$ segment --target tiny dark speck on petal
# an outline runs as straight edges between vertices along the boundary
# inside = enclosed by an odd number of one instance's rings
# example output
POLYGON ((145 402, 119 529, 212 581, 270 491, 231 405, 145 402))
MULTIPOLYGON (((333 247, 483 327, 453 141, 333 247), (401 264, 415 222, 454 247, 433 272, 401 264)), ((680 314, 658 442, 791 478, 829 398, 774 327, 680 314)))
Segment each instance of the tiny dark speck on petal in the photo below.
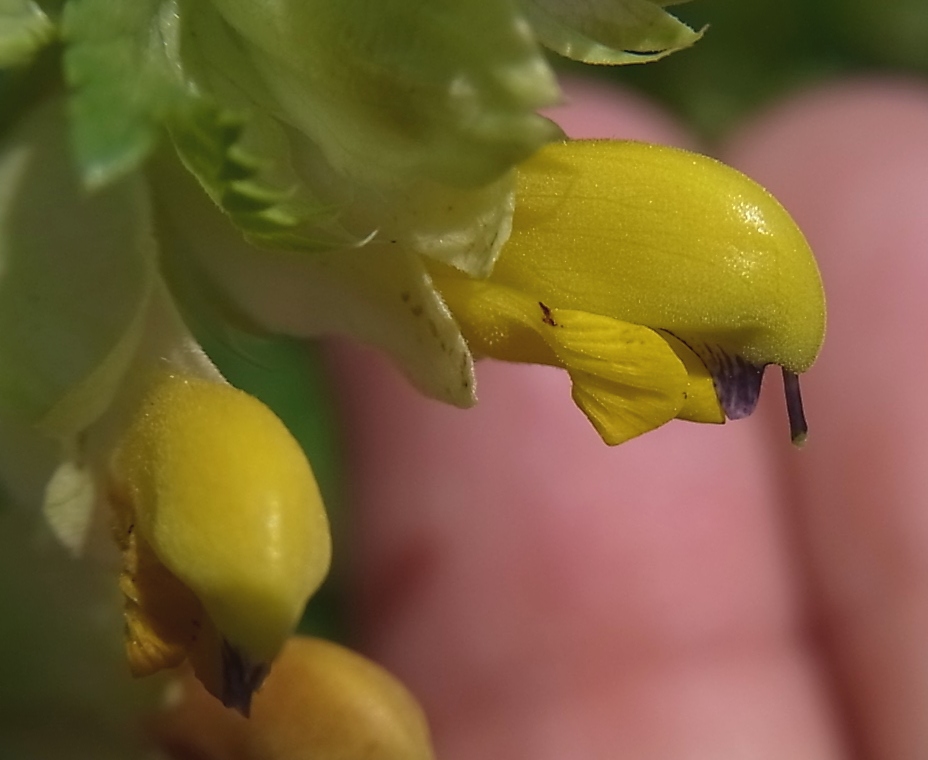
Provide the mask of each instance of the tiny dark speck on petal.
POLYGON ((552 315, 550 308, 543 303, 539 301, 539 305, 541 309, 542 313, 542 321, 546 324, 553 326, 558 326, 552 315))
POLYGON ((402 291, 400 295, 401 299, 404 303, 408 303, 411 297, 411 294, 407 291, 402 291))
POLYGON ((416 305, 411 307, 411 313, 416 317, 420 317, 423 313, 423 307, 420 305, 416 305))

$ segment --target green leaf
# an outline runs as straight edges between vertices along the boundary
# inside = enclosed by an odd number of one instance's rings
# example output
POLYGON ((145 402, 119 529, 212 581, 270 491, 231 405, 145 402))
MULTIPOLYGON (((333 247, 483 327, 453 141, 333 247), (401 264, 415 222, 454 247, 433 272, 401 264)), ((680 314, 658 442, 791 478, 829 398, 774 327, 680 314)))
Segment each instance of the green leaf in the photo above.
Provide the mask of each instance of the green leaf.
POLYGON ((149 220, 146 188, 137 175, 131 175, 93 195, 87 195, 73 166, 67 140, 63 103, 53 100, 24 119, 0 147, 0 409, 59 437, 74 434, 96 419, 111 401, 141 337, 145 311, 154 277, 155 245, 149 220))
POLYGON ((410 177, 423 177, 454 186, 474 186, 496 179, 547 141, 557 138, 560 130, 533 111, 556 101, 560 95, 552 73, 512 4, 491 0, 431 0, 397 0, 387 3, 376 0, 287 0, 258 4, 250 0, 218 0, 215 5, 239 36, 241 54, 250 58, 277 104, 281 117, 316 143, 336 170, 369 183, 401 182, 410 177))
POLYGON ((25 65, 29 63, 37 52, 55 37, 55 29, 53 23, 37 4, 31 0, 0 0, 0 68, 5 68, 25 65))
POLYGON ((663 10, 661 6, 677 4, 682 0, 655 2, 648 0, 580 0, 576 2, 564 2, 560 0, 521 0, 521 5, 539 40, 547 47, 563 56, 586 63, 612 65, 650 62, 692 45, 702 36, 704 30, 696 31, 663 10))

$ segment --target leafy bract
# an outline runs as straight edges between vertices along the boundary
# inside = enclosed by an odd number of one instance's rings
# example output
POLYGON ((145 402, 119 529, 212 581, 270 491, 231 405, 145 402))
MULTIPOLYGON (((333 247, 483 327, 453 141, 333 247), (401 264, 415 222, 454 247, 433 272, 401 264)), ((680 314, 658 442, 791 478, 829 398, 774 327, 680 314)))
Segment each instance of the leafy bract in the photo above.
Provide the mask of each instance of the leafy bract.
POLYGON ((331 211, 316 203, 296 202, 295 194, 276 189, 261 182, 259 178, 262 162, 242 149, 238 141, 245 126, 244 121, 229 111, 223 111, 205 102, 201 102, 191 109, 185 121, 170 130, 174 145, 184 165, 197 178, 208 195, 249 239, 258 244, 295 250, 326 250, 353 244, 357 241, 334 224, 331 211))
POLYGON ((154 248, 145 187, 137 176, 130 176, 89 197, 83 190, 68 149, 62 102, 53 101, 25 118, 0 149, 0 408, 57 436, 69 436, 84 428, 107 408, 138 345, 154 274, 154 248))
POLYGON ((115 3, 110 0, 73 0, 64 7, 62 30, 67 46, 64 59, 65 74, 72 88, 71 105, 73 140, 85 183, 91 187, 103 186, 133 170, 148 156, 166 119, 186 107, 195 96, 184 84, 178 62, 178 39, 180 18, 175 0, 137 0, 115 3))
POLYGON ((181 51, 190 35, 202 30, 202 40, 214 40, 216 35, 195 25, 212 10, 174 0, 151 0, 113 5, 106 0, 75 0, 67 6, 63 24, 66 39, 65 70, 74 89, 71 99, 74 145, 85 183, 92 188, 104 186, 138 167, 149 155, 166 127, 184 164, 197 177, 208 194, 245 234, 265 244, 304 248, 332 247, 335 242, 321 233, 309 237, 296 228, 323 213, 285 185, 275 186, 264 181, 264 164, 286 165, 287 161, 270 139, 259 142, 257 154, 240 144, 244 126, 252 112, 237 99, 230 104, 203 93, 189 74, 181 51))
MULTIPOLYGON (((349 246, 360 242, 338 224, 334 207, 322 202, 312 194, 309 183, 292 166, 290 140, 283 125, 274 116, 277 109, 253 63, 242 52, 240 39, 209 3, 190 3, 183 5, 184 23, 181 32, 182 66, 187 77, 202 99, 180 120, 170 123, 171 137, 184 165, 195 175, 211 198, 253 242, 262 245, 304 250, 318 250, 349 246)), ((362 232, 360 240, 371 234, 369 229, 362 232)))
POLYGON ((0 68, 27 65, 37 51, 54 39, 55 31, 53 23, 37 4, 32 0, 0 0, 0 68))
POLYGON ((586 63, 610 65, 650 62, 694 44, 702 35, 704 30, 696 31, 663 10, 662 6, 676 4, 685 0, 654 2, 647 0, 577 0, 573 2, 558 0, 521 0, 521 5, 536 35, 542 44, 563 56, 586 63))
POLYGON ((278 0, 259 4, 246 0, 218 0, 215 5, 241 37, 242 48, 254 63, 278 103, 281 117, 322 147, 326 159, 341 173, 376 181, 399 181, 415 175, 452 185, 473 186, 493 180, 559 134, 558 128, 533 112, 556 101, 560 95, 555 81, 521 16, 512 5, 494 0, 434 0, 428 3, 406 0, 384 3, 377 0, 278 0))

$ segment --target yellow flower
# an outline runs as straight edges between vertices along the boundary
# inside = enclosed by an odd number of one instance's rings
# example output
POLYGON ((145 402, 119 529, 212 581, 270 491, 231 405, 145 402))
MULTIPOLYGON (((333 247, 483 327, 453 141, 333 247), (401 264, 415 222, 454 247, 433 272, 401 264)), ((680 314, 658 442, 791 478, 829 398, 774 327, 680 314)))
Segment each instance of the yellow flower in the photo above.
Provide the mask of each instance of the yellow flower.
POLYGON ((799 229, 775 199, 745 176, 711 159, 684 151, 632 142, 582 141, 550 145, 520 167, 514 229, 490 277, 478 281, 446 268, 432 267, 433 277, 475 353, 500 359, 565 367, 573 380, 573 398, 608 444, 618 444, 678 417, 703 423, 750 415, 756 403, 765 366, 776 363, 784 369, 792 439, 800 443, 806 434, 796 375, 809 369, 824 339, 825 302, 816 263, 799 229))
POLYGON ((133 419, 117 443, 108 469, 107 496, 116 513, 115 533, 125 561, 121 586, 126 597, 127 647, 130 665, 135 675, 147 675, 190 659, 203 684, 225 704, 248 714, 253 692, 260 686, 278 652, 295 629, 308 599, 327 574, 331 551, 327 519, 316 483, 302 450, 280 421, 261 402, 229 386, 188 376, 163 373, 152 379, 133 419))

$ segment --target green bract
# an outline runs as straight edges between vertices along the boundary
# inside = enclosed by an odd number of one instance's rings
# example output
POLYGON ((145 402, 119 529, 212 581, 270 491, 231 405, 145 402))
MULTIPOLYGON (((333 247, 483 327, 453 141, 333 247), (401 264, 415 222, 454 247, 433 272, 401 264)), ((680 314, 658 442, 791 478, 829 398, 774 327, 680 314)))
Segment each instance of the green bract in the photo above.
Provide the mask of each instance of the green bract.
MULTIPOLYGON (((65 7, 63 24, 66 41, 65 70, 73 89, 71 100, 73 143, 85 184, 90 188, 102 187, 137 168, 148 158, 166 128, 174 138, 179 155, 208 193, 244 233, 259 241, 302 247, 331 247, 333 241, 302 236, 295 230, 305 218, 318 215, 318 208, 293 202, 289 188, 270 185, 260 175, 261 162, 250 155, 239 143, 244 113, 238 114, 204 94, 190 77, 182 55, 182 35, 187 34, 197 15, 198 5, 188 9, 174 0, 150 0, 113 6, 109 0, 74 0, 65 7)), ((277 158, 272 141, 263 142, 269 159, 277 158)))
POLYGON ((663 10, 662 6, 676 4, 688 0, 586 0, 582 2, 565 2, 561 0, 521 0, 521 4, 540 42, 556 52, 574 60, 592 64, 622 64, 650 62, 694 44, 703 34, 703 30, 697 32, 663 10))
POLYGON ((176 3, 159 0, 114 3, 110 0, 75 0, 65 5, 61 29, 66 43, 64 66, 68 82, 72 89, 71 112, 75 152, 86 184, 92 188, 101 187, 137 168, 151 151, 164 123, 177 119, 181 112, 191 108, 195 95, 187 88, 179 62, 179 19, 176 3))

